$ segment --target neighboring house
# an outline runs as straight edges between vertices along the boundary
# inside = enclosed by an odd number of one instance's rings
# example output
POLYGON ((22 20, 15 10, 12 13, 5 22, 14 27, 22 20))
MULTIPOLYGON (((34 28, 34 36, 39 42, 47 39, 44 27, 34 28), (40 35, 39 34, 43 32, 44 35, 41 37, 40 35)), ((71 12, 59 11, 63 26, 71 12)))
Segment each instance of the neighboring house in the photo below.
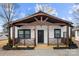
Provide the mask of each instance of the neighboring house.
POLYGON ((78 41, 79 41, 79 26, 77 26, 74 28, 75 36, 75 40, 78 41))
POLYGON ((59 18, 48 14, 41 11, 38 12, 24 18, 17 20, 13 22, 12 21, 11 28, 11 38, 13 41, 13 45, 14 43, 15 38, 18 42, 18 43, 16 44, 21 43, 24 45, 29 45, 27 44, 32 45, 34 44, 35 46, 39 44, 45 44, 50 45, 51 44, 55 44, 59 43, 60 44, 64 44, 62 45, 67 44, 68 46, 69 42, 69 38, 71 38, 72 34, 71 36, 72 27, 72 23, 70 22, 59 18))

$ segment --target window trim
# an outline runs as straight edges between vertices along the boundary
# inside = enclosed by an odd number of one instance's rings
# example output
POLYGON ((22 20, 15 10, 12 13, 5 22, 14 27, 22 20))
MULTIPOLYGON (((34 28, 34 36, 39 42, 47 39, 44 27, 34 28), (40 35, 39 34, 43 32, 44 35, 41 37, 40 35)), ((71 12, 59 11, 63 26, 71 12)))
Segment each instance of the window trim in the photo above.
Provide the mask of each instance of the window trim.
MULTIPOLYGON (((21 39, 31 39, 31 33, 31 29, 18 29, 18 38, 21 39), (24 38, 20 38, 19 37, 20 33, 19 35, 19 31, 23 31, 23 34, 24 38), (29 37, 30 38, 25 38, 26 37, 24 36, 28 34, 25 34, 25 32, 25 31, 29 31, 30 33, 29 35, 28 33, 29 37)), ((22 35, 22 34, 21 33, 21 35, 22 35)))
POLYGON ((57 38, 56 35, 55 36, 55 31, 58 30, 60 31, 60 37, 57 37, 60 38, 61 38, 61 29, 54 29, 54 38, 57 38))

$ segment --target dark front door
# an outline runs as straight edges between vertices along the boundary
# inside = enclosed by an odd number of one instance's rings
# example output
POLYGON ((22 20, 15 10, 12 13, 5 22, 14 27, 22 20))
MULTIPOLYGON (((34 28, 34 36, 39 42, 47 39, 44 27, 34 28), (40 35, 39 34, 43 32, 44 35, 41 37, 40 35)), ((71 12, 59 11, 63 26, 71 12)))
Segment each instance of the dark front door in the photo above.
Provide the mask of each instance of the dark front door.
POLYGON ((38 43, 44 43, 44 30, 38 30, 38 43))

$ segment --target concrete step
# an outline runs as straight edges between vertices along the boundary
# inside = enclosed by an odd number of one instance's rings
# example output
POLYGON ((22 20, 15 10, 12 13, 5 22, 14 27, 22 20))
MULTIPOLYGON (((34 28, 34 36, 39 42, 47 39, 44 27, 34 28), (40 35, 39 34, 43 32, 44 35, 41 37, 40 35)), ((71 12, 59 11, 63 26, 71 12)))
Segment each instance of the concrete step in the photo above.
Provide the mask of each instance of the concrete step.
POLYGON ((45 49, 52 48, 46 44, 39 44, 34 48, 36 49, 40 49, 38 48, 43 49, 45 49))

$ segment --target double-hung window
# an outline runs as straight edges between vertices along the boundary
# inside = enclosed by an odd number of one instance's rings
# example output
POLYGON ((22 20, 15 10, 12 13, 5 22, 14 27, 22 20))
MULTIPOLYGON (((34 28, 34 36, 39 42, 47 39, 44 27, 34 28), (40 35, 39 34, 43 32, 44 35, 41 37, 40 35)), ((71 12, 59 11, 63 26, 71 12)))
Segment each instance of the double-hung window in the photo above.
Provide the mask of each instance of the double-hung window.
POLYGON ((23 39, 30 39, 31 37, 31 30, 29 29, 19 29, 18 32, 18 38, 23 39))
POLYGON ((61 38, 61 29, 54 29, 54 38, 61 38))

